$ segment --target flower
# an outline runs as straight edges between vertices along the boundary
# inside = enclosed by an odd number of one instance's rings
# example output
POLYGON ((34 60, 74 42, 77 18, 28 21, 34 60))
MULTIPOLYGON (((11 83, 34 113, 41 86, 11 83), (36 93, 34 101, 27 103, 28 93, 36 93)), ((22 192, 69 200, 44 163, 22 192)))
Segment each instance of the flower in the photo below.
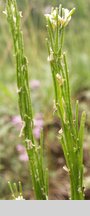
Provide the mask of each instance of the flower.
POLYGON ((34 119, 34 126, 39 126, 39 127, 43 126, 43 122, 44 124, 43 119, 42 113, 37 113, 34 119))
POLYGON ((13 125, 17 125, 22 126, 22 123, 21 118, 18 114, 16 117, 15 115, 12 119, 12 121, 13 125))
POLYGON ((70 11, 67 9, 62 8, 62 17, 59 18, 59 22, 60 22, 62 26, 65 26, 70 22, 71 18, 70 11))
POLYGON ((34 121, 34 127, 33 132, 36 139, 40 139, 41 128, 42 130, 44 123, 44 122, 42 118, 42 114, 40 113, 38 113, 35 118, 34 121))
POLYGON ((25 151, 25 147, 23 145, 19 144, 16 146, 16 150, 20 153, 26 152, 25 151))
POLYGON ((31 89, 34 90, 40 87, 40 81, 38 80, 31 80, 30 85, 31 89))
POLYGON ((27 162, 28 160, 28 156, 26 152, 25 152, 19 156, 20 161, 22 161, 27 162))
POLYGON ((64 8, 62 8, 62 13, 61 17, 60 14, 58 12, 57 7, 56 9, 52 9, 51 14, 45 14, 46 19, 50 21, 52 25, 52 27, 56 28, 55 27, 57 26, 57 22, 61 27, 65 26, 63 27, 68 26, 66 25, 70 22, 72 14, 74 13, 75 9, 74 7, 70 12, 68 9, 64 8))
POLYGON ((19 157, 20 161, 26 161, 24 162, 28 161, 28 158, 25 147, 23 145, 19 144, 16 146, 16 149, 19 153, 20 154, 19 157))
POLYGON ((57 16, 59 21, 59 15, 57 13, 57 7, 56 9, 52 9, 51 14, 45 14, 46 19, 50 21, 52 23, 53 29, 56 25, 57 27, 57 16))
POLYGON ((37 140, 40 139, 41 128, 39 128, 35 127, 33 130, 34 135, 37 140))

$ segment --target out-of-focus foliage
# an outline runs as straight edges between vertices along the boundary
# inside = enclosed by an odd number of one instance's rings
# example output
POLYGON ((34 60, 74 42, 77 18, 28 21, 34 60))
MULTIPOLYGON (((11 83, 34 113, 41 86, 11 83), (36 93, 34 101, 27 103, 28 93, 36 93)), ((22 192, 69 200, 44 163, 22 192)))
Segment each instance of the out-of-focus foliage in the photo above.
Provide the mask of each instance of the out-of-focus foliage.
MULTIPOLYGON (((45 39, 47 34, 46 31, 44 14, 49 12, 52 6, 57 6, 61 3, 63 7, 71 9, 72 7, 76 7, 76 11, 74 15, 73 19, 70 24, 67 28, 65 35, 66 39, 66 43, 64 49, 69 51, 67 52, 69 63, 70 73, 71 89, 73 95, 84 89, 90 89, 90 59, 89 61, 90 52, 90 0, 52 0, 17 0, 18 5, 19 9, 23 11, 22 25, 24 33, 24 39, 26 55, 28 56, 29 64, 29 76, 31 81, 35 79, 40 81, 40 86, 38 90, 32 90, 32 99, 35 113, 42 112, 46 123, 50 118, 51 120, 53 114, 51 112, 52 108, 53 94, 52 80, 49 65, 47 61, 47 50, 46 43, 45 39)), ((12 50, 13 48, 10 33, 5 15, 1 12, 5 9, 5 1, 0 0, 0 174, 0 183, 1 187, 0 192, 0 198, 9 198, 9 191, 7 185, 8 180, 16 181, 21 180, 25 186, 25 190, 27 191, 29 187, 30 181, 28 176, 28 172, 26 168, 26 164, 23 165, 18 156, 16 149, 17 144, 21 144, 21 140, 18 137, 19 132, 12 125, 11 120, 14 115, 18 115, 19 112, 17 102, 16 84, 15 69, 14 65, 15 63, 15 59, 12 55, 12 50)))

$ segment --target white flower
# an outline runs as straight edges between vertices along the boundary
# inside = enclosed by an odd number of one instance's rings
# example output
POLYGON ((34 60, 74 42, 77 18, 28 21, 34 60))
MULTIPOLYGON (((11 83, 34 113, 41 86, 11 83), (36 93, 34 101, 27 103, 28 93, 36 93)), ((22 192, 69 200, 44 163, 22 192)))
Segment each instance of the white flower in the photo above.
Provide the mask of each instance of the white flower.
POLYGON ((14 199, 16 200, 26 200, 22 197, 24 196, 18 196, 18 197, 14 199))
POLYGON ((57 8, 56 9, 52 9, 52 10, 51 14, 45 14, 46 19, 48 19, 51 23, 53 28, 55 28, 57 25, 57 16, 59 21, 60 17, 57 13, 58 13, 57 8))
POLYGON ((56 19, 57 15, 57 10, 55 9, 53 9, 51 15, 53 19, 56 19))
POLYGON ((51 18, 52 18, 51 14, 45 14, 46 19, 49 19, 51 22, 51 18))
POLYGON ((47 14, 45 15, 46 19, 48 19, 51 23, 54 28, 57 26, 57 18, 58 20, 58 24, 62 26, 66 26, 69 22, 71 19, 71 15, 74 13, 75 9, 74 7, 70 12, 68 9, 66 9, 62 8, 62 15, 61 17, 58 13, 57 7, 56 9, 52 9, 51 14, 47 14))
MULTIPOLYGON (((68 18, 70 11, 67 9, 62 8, 62 14, 66 21, 67 17, 68 18)), ((71 20, 71 15, 70 18, 71 20)))
POLYGON ((60 17, 60 21, 62 26, 64 25, 65 26, 68 24, 71 19, 70 11, 67 9, 62 8, 62 17, 60 17))

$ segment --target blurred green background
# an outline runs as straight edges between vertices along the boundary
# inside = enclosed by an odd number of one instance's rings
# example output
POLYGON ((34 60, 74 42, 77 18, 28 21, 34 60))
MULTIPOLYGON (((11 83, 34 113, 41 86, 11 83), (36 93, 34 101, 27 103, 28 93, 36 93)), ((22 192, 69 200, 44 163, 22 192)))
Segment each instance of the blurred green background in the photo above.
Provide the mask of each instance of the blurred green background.
MULTIPOLYGON (((66 29, 64 50, 67 50, 67 54, 68 58, 70 73, 70 79, 72 98, 74 98, 81 94, 81 92, 90 90, 90 0, 60 0, 62 1, 56 0, 17 0, 18 6, 23 13, 22 23, 22 27, 24 35, 25 51, 28 58, 29 64, 29 77, 31 82, 38 80, 38 85, 37 89, 31 88, 31 94, 34 111, 35 116, 38 113, 43 113, 43 117, 45 124, 53 119, 52 111, 54 94, 53 91, 52 79, 49 65, 47 61, 47 55, 46 39, 47 33, 46 31, 44 14, 50 12, 51 6, 57 6, 62 2, 63 7, 71 9, 75 6, 76 11, 69 25, 66 29)), ((8 180, 11 180, 11 182, 21 180, 23 184, 23 189, 26 197, 28 198, 31 185, 27 162, 20 160, 18 151, 17 150, 17 145, 23 143, 18 136, 19 134, 19 130, 15 124, 13 124, 13 118, 19 115, 16 87, 15 60, 13 53, 12 39, 7 22, 5 15, 1 12, 5 9, 5 1, 0 0, 0 199, 10 199, 10 193, 7 184, 8 180)), ((90 114, 86 105, 84 105, 87 112, 90 114)))

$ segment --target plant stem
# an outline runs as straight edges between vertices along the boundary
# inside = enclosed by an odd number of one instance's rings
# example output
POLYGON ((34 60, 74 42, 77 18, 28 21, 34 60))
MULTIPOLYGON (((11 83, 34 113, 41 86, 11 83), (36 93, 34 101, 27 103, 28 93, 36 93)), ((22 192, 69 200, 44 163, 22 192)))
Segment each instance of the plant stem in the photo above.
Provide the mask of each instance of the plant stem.
POLYGON ((17 7, 16 0, 7 0, 6 15, 7 15, 8 23, 9 23, 12 35, 16 60, 16 68, 18 93, 19 107, 21 117, 23 124, 20 135, 21 137, 24 133, 24 139, 27 152, 29 159, 30 166, 32 179, 33 186, 36 199, 40 200, 44 200, 48 199, 48 192, 47 188, 48 182, 46 180, 46 175, 47 171, 44 167, 43 160, 41 160, 41 156, 43 159, 43 151, 40 149, 44 147, 42 146, 38 146, 34 138, 33 133, 33 120, 32 107, 30 93, 29 85, 28 72, 28 63, 24 53, 24 49, 23 34, 21 30, 20 24, 20 20, 22 16, 21 12, 18 11, 17 7))
POLYGON ((76 112, 75 121, 73 118, 73 113, 71 103, 70 87, 69 82, 69 73, 65 53, 63 53, 64 32, 66 26, 69 22, 71 18, 72 13, 76 10, 74 9, 73 8, 70 12, 66 9, 62 8, 62 6, 60 6, 60 7, 57 11, 57 8, 52 11, 50 15, 46 15, 47 20, 48 32, 48 49, 49 57, 51 68, 52 74, 55 93, 55 98, 58 117, 59 117, 62 125, 62 130, 60 133, 59 138, 61 142, 64 153, 64 154, 66 161, 67 168, 70 178, 71 194, 70 198, 73 200, 82 200, 84 199, 83 186, 83 137, 84 133, 85 115, 85 111, 82 115, 81 120, 80 127, 79 129, 78 122, 78 103, 76 103, 76 112), (62 15, 68 11, 68 15, 66 14, 67 18, 66 18, 62 15), (53 52, 53 59, 52 56, 52 50, 53 52))

